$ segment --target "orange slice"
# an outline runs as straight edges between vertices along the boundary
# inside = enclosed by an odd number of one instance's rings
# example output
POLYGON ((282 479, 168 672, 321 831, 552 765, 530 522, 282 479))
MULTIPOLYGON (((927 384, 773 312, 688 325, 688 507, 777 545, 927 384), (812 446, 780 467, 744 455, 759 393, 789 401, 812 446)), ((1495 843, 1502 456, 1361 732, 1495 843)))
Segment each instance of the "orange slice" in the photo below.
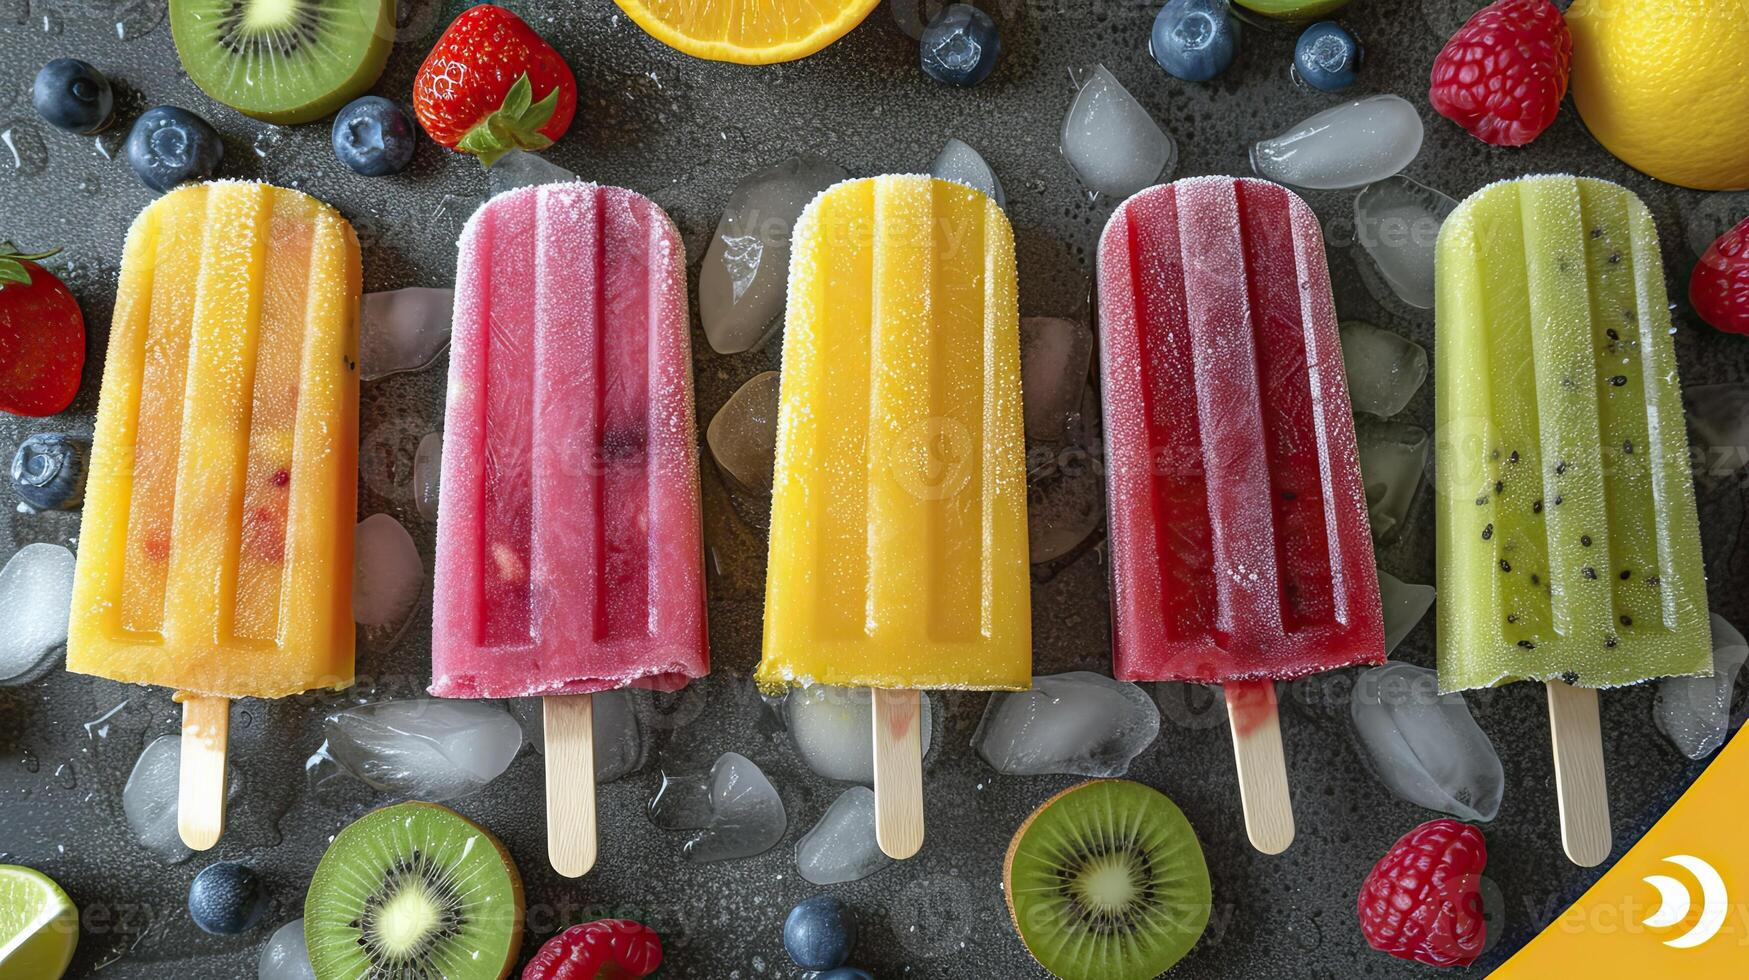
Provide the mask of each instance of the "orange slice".
POLYGON ((801 59, 824 48, 861 23, 880 0, 615 0, 630 18, 655 38, 684 53, 703 59, 745 64, 767 64, 801 59))

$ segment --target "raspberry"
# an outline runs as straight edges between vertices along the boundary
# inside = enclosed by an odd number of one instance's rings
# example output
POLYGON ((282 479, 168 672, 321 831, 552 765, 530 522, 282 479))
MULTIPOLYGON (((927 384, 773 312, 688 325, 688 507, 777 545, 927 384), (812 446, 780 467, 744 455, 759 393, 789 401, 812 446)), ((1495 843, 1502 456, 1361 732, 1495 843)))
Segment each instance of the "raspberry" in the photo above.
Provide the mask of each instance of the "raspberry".
POLYGON ((1369 873, 1359 893, 1358 909, 1361 931, 1371 946, 1394 956, 1438 966, 1470 965, 1484 949, 1485 929, 1479 883, 1486 860, 1486 843, 1478 828, 1449 818, 1422 823, 1398 840, 1369 873))
POLYGON ((632 980, 652 974, 662 962, 662 949, 659 936, 646 926, 631 920, 604 919, 571 927, 547 941, 524 969, 521 980, 632 980))
POLYGON ((1519 146, 1531 142, 1554 121, 1567 88, 1572 52, 1571 36, 1559 10, 1548 0, 1498 0, 1474 14, 1445 45, 1433 63, 1429 96, 1434 108, 1486 143, 1502 146, 1519 146))
POLYGON ((1749 217, 1745 219, 1710 245, 1693 271, 1689 286, 1690 301, 1698 315, 1706 322, 1718 329, 1729 332, 1749 334, 1749 217))

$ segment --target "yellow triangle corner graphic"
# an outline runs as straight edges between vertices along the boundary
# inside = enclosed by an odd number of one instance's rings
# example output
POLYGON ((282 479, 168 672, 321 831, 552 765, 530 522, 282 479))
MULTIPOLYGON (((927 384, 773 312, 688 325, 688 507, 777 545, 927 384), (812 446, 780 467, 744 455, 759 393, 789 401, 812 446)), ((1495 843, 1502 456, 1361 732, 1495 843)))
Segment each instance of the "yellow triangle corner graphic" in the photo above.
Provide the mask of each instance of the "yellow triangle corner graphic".
POLYGON ((1602 878, 1556 920, 1490 976, 1507 980, 1545 980, 1548 976, 1583 975, 1592 980, 1680 977, 1684 980, 1749 977, 1749 826, 1749 738, 1735 736, 1672 808, 1602 878))

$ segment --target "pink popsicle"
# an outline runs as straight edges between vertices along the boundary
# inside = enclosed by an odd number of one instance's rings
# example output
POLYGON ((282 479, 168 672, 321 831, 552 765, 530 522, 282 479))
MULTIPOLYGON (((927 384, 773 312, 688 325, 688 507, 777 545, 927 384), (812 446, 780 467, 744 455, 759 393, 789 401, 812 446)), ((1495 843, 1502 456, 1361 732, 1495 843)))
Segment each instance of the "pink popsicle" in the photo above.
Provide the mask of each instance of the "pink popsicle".
POLYGON ((1102 361, 1114 594, 1114 673, 1119 679, 1217 682, 1288 678, 1384 658, 1382 614, 1337 326, 1318 219, 1297 195, 1266 181, 1205 176, 1147 189, 1122 204, 1104 230, 1099 252, 1102 361))
POLYGON ((631 686, 673 689, 708 671, 697 458, 683 245, 671 220, 656 204, 629 190, 579 183, 523 188, 494 197, 474 215, 461 235, 442 467, 434 602, 433 695, 472 698, 580 694, 631 686))

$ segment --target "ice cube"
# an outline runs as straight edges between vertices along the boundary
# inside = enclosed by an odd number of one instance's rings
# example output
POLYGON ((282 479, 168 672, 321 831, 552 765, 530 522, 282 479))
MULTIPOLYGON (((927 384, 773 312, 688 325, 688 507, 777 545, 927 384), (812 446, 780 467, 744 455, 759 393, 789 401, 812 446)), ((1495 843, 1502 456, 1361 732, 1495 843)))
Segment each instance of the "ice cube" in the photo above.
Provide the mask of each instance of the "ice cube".
POLYGON ((730 195, 699 273, 700 316, 707 340, 718 353, 740 353, 763 345, 777 331, 786 300, 791 231, 802 211, 817 194, 849 176, 842 167, 818 155, 806 152, 743 178, 730 195))
POLYGON ((488 168, 488 186, 492 195, 527 186, 572 181, 579 179, 576 174, 547 160, 542 155, 521 150, 511 150, 488 168))
POLYGON ((1007 204, 1005 192, 1000 180, 985 160, 973 147, 955 138, 950 138, 932 163, 929 171, 935 177, 964 184, 978 190, 995 201, 998 206, 1005 209, 1007 204))
POLYGON ((994 770, 1011 775, 1067 774, 1107 778, 1125 775, 1132 760, 1154 742, 1160 731, 1160 713, 1152 698, 1135 683, 1121 682, 1089 671, 1034 677, 1032 691, 993 693, 971 742, 975 750, 994 770))
POLYGON ((445 288, 407 288, 391 291, 367 293, 362 297, 360 320, 360 376, 363 381, 373 381, 398 373, 420 370, 430 365, 445 349, 450 339, 453 298, 453 290, 445 288))
POLYGON ((1356 237, 1390 288, 1407 304, 1427 310, 1434 305, 1434 251, 1440 227, 1458 203, 1443 193, 1399 174, 1367 185, 1356 197, 1354 207, 1356 237))
POLYGON ((868 877, 894 862, 878 848, 875 829, 875 798, 872 790, 863 786, 855 786, 844 791, 830 806, 820 820, 796 845, 795 858, 799 873, 804 880, 817 885, 827 885, 859 880, 868 877))
POLYGON ((1068 554, 1083 542, 1103 520, 1105 503, 1103 479, 1090 454, 1079 446, 1047 446, 1029 451, 1028 492, 1028 524, 1030 560, 1034 565, 1048 562, 1068 554))
POLYGON ((1497 815, 1503 792, 1503 768, 1493 745, 1474 720, 1461 693, 1438 694, 1437 672, 1405 663, 1390 663, 1366 670, 1357 677, 1351 709, 1356 734, 1375 773, 1391 792, 1411 803, 1473 821, 1490 821, 1497 815))
POLYGON ((1414 629, 1425 616, 1436 598, 1433 586, 1406 583, 1380 569, 1378 575, 1383 612, 1385 639, 1385 651, 1388 656, 1414 629))
MULTIPOLYGON (((181 735, 164 734, 149 742, 141 752, 123 789, 122 800, 124 816, 137 841, 167 863, 179 863, 193 854, 182 841, 178 828, 181 735)), ((234 802, 241 794, 241 786, 235 768, 227 766, 227 799, 234 802)))
MULTIPOLYGON (((645 748, 638 722, 638 713, 633 691, 613 690, 593 694, 593 745, 597 783, 610 782, 635 772, 643 765, 645 748)), ((526 738, 536 751, 545 754, 543 698, 518 698, 508 702, 523 730, 526 738)))
POLYGON ((1356 437, 1373 538, 1381 543, 1393 540, 1403 529, 1411 506, 1422 482, 1429 452, 1429 436, 1426 430, 1410 423, 1362 417, 1356 420, 1356 437))
POLYGON ((38 542, 25 545, 0 568, 0 665, 0 686, 20 685, 35 680, 53 667, 63 652, 67 639, 75 557, 68 549, 56 544, 38 542))
POLYGON ((1749 384, 1728 383, 1687 387, 1683 391, 1688 421, 1694 436, 1694 452, 1700 465, 1708 475, 1722 477, 1731 475, 1749 462, 1749 384))
POLYGON ((1654 720, 1660 731, 1689 759, 1704 759, 1723 744, 1729 732, 1734 683, 1749 655, 1749 643, 1737 629, 1714 612, 1711 616, 1714 676, 1710 677, 1665 677, 1658 682, 1655 699, 1654 720))
POLYGON ((362 626, 399 626, 409 617, 421 594, 424 581, 424 566, 412 537, 396 519, 386 514, 373 514, 358 524, 355 533, 355 565, 353 587, 353 612, 355 621, 362 626))
POLYGON ((1359 320, 1346 320, 1340 324, 1340 338, 1351 401, 1355 410, 1381 417, 1390 417, 1402 412, 1424 383, 1428 373, 1428 356, 1424 348, 1398 334, 1359 320))
POLYGON ((740 387, 713 417, 707 428, 706 437, 713 459, 727 480, 744 492, 758 496, 771 494, 772 487, 780 381, 779 372, 768 371, 753 377, 740 387))
POLYGON ((1275 137, 1258 142, 1250 153, 1254 171, 1265 178, 1312 189, 1339 189, 1359 187, 1382 180, 1401 171, 1417 156, 1424 136, 1423 124, 1413 105, 1396 95, 1378 95, 1323 110, 1275 137))
POLYGON ((372 703, 343 710, 326 717, 324 724, 328 754, 344 769, 380 792, 438 803, 475 793, 503 773, 523 746, 523 733, 516 720, 496 702, 447 699, 410 699, 372 703))
MULTIPOLYGON (((792 690, 785 701, 785 717, 787 728, 800 756, 814 772, 829 779, 873 785, 872 693, 867 688, 848 688, 816 684, 792 690)), ((933 738, 933 707, 927 694, 923 699, 921 721, 923 753, 928 754, 933 738)))
POLYGON ((728 752, 718 758, 708 774, 663 775, 661 786, 649 804, 649 817, 657 827, 667 830, 696 831, 681 848, 684 858, 701 863, 756 856, 770 849, 781 839, 788 823, 781 797, 758 766, 738 753, 728 752))
POLYGON ((417 512, 428 520, 435 520, 438 512, 441 470, 442 432, 432 432, 421 438, 415 454, 413 474, 413 487, 414 501, 417 512))
POLYGON ((1077 91, 1061 130, 1060 149, 1068 164, 1088 190, 1121 200, 1169 176, 1178 159, 1175 141, 1104 65, 1098 63, 1084 69, 1070 69, 1077 91))
POLYGON ((1056 317, 1027 317, 1020 320, 1022 391, 1025 434, 1028 442, 1059 442, 1066 438, 1069 416, 1080 409, 1083 392, 1087 385, 1093 342, 1092 333, 1078 322, 1056 317))
POLYGON ((307 950, 302 919, 300 918, 278 928, 272 935, 262 950, 258 963, 258 980, 316 980, 307 950))

